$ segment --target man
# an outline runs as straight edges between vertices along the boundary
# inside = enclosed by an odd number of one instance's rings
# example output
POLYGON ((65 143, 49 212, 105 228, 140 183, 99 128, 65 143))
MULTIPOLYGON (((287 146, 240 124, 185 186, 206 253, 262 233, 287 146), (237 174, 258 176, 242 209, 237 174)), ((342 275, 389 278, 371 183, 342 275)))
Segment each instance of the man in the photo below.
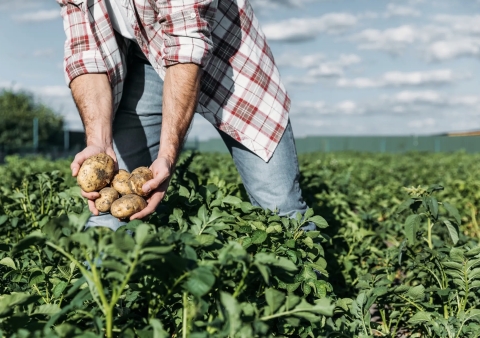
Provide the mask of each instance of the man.
MULTIPOLYGON (((85 127, 87 147, 75 157, 71 165, 72 175, 76 176, 83 161, 94 154, 105 152, 114 158, 120 168, 131 170, 139 166, 150 166, 155 178, 143 185, 143 190, 150 193, 147 207, 129 219, 140 219, 154 212, 165 194, 186 134, 196 111, 202 115, 216 127, 228 147, 253 204, 261 207, 279 211, 280 215, 294 216, 297 212, 304 213, 307 207, 301 196, 297 158, 288 113, 290 102, 269 48, 248 0, 56 0, 60 4, 67 38, 65 44, 65 76, 85 127)), ((100 194, 83 192, 93 215, 86 226, 107 226, 115 230, 123 223, 108 214, 100 216, 93 202, 100 194)))

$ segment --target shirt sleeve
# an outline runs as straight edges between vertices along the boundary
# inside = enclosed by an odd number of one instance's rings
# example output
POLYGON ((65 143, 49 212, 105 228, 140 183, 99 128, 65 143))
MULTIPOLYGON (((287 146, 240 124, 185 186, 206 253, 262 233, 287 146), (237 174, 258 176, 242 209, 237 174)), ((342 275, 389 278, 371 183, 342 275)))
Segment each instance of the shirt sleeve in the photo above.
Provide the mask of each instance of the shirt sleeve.
POLYGON ((211 32, 213 27, 218 0, 157 0, 156 4, 159 11, 159 22, 161 25, 161 33, 164 43, 164 49, 162 55, 164 63, 167 67, 179 63, 195 63, 203 68, 207 65, 212 53, 213 45, 212 36, 211 32))
POLYGON ((64 64, 65 80, 68 86, 74 78, 83 74, 96 73, 107 73, 107 68, 95 40, 89 23, 86 18, 85 12, 81 7, 85 5, 83 0, 57 0, 61 8, 61 14, 63 19, 64 29, 66 36, 66 40, 64 46, 64 64))

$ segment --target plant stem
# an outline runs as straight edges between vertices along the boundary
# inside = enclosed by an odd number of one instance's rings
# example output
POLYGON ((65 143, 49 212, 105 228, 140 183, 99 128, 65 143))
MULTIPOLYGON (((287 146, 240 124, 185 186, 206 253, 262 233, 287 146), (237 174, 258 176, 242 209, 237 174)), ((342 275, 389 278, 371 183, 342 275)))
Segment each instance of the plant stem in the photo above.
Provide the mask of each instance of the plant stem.
POLYGON ((245 284, 246 279, 250 271, 251 265, 249 265, 249 266, 243 275, 241 280, 234 292, 233 297, 235 299, 238 297, 245 284))
POLYGON ((187 292, 183 292, 183 314, 182 323, 183 321, 182 330, 182 336, 183 338, 187 338, 188 334, 188 307, 187 309, 188 303, 188 297, 187 292))
POLYGON ((428 224, 428 244, 430 249, 433 249, 432 238, 432 230, 433 224, 432 226, 430 218, 427 218, 428 224))
POLYGON ((392 333, 392 337, 395 337, 396 335, 396 334, 398 327, 399 324, 401 319, 405 313, 408 308, 409 307, 404 307, 404 309, 401 314, 398 318, 397 322, 392 333))
POLYGON ((112 306, 108 306, 106 310, 106 337, 109 338, 113 337, 112 328, 113 330, 113 310, 112 306))
POLYGON ((407 298, 401 295, 398 296, 415 307, 420 311, 424 311, 424 309, 420 306, 417 304, 413 302, 407 298))

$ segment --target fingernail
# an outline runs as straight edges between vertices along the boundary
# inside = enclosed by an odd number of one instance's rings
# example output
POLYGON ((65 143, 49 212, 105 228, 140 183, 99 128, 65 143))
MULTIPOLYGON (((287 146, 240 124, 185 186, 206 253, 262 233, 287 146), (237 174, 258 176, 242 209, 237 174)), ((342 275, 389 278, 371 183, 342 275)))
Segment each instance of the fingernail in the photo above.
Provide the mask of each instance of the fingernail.
POLYGON ((150 185, 147 183, 143 185, 142 189, 145 193, 149 193, 151 190, 150 185))

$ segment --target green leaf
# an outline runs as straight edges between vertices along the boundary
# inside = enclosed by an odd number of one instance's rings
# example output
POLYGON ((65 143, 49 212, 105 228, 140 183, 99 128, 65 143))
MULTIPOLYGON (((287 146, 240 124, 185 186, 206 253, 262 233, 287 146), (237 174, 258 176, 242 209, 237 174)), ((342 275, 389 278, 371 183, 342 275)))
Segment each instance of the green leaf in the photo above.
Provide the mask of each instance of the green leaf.
POLYGON ((63 281, 62 281, 55 285, 55 286, 52 291, 53 295, 55 298, 59 298, 62 294, 68 285, 67 282, 63 281))
POLYGON ((265 297, 270 310, 270 314, 274 314, 280 307, 284 302, 286 296, 283 292, 270 288, 265 291, 265 297))
POLYGON ((242 202, 242 200, 237 197, 229 195, 222 199, 222 203, 229 204, 236 206, 240 206, 240 205, 242 202))
POLYGON ((303 242, 308 248, 312 249, 314 245, 313 239, 311 237, 308 237, 304 238, 303 242))
POLYGON ((8 220, 8 216, 6 215, 1 215, 0 218, 0 225, 2 225, 8 220))
POLYGON ((426 198, 426 203, 430 212, 432 216, 435 220, 438 218, 438 202, 436 198, 432 196, 426 198))
POLYGON ((425 289, 423 285, 417 285, 419 286, 411 287, 405 295, 417 301, 421 301, 424 299, 425 295, 425 289))
POLYGON ((26 237, 17 243, 13 248, 12 253, 15 254, 19 252, 23 251, 29 248, 33 245, 37 245, 40 246, 44 244, 46 239, 37 233, 35 234, 32 233, 30 236, 26 237))
POLYGON ((228 337, 235 337, 238 330, 241 327, 242 323, 240 319, 241 311, 240 306, 236 300, 233 296, 224 292, 220 292, 220 298, 221 302, 225 309, 227 313, 230 326, 229 333, 228 337))
POLYGON ((149 321, 150 326, 153 328, 153 338, 166 338, 171 336, 163 329, 163 327, 161 321, 155 318, 150 318, 149 321))
POLYGON ((415 244, 416 234, 417 232, 421 222, 421 216, 416 214, 412 215, 411 215, 406 219, 405 224, 405 233, 406 237, 411 244, 415 244))
POLYGON ((6 257, 0 260, 0 264, 4 265, 11 268, 15 270, 17 269, 14 261, 10 257, 6 257))
POLYGON ((50 315, 50 316, 55 314, 59 312, 61 310, 57 304, 46 304, 36 307, 33 313, 35 316, 35 314, 50 315))
POLYGON ((445 220, 443 221, 447 228, 451 239, 454 245, 455 245, 458 243, 459 237, 459 231, 456 225, 452 224, 449 220, 445 220))
POLYGON ((415 201, 416 200, 409 198, 411 199, 406 200, 400 204, 397 208, 396 213, 400 213, 410 208, 410 207, 415 201))
POLYGON ((409 323, 414 324, 420 324, 426 322, 428 322, 432 319, 431 314, 423 311, 419 311, 408 320, 409 323))
POLYGON ((450 216, 454 218, 458 226, 459 225, 460 227, 461 223, 461 217, 456 207, 447 202, 443 202, 443 205, 444 207, 447 211, 450 216))
POLYGON ((197 297, 201 297, 209 292, 215 282, 215 275, 207 267, 201 266, 190 272, 189 278, 185 284, 185 288, 192 294, 197 297))
POLYGON ((262 230, 255 230, 251 236, 253 245, 254 244, 260 244, 264 242, 267 238, 267 236, 268 236, 266 232, 262 230))
POLYGON ((262 276, 266 284, 269 285, 269 277, 271 272, 270 271, 269 267, 262 264, 258 262, 255 262, 254 264, 258 269, 262 276))
POLYGON ((201 246, 209 246, 213 244, 215 242, 216 238, 216 237, 212 235, 202 234, 201 235, 197 235, 195 239, 199 244, 201 246))
POLYGON ((322 216, 317 215, 308 219, 308 220, 316 224, 318 228, 326 228, 328 227, 328 223, 327 222, 322 216))
POLYGON ((137 226, 135 230, 135 241, 141 246, 144 244, 148 236, 150 228, 147 224, 143 223, 137 226))
POLYGON ((30 286, 36 284, 38 284, 44 281, 45 279, 45 275, 40 271, 35 271, 30 275, 29 284, 30 286))

